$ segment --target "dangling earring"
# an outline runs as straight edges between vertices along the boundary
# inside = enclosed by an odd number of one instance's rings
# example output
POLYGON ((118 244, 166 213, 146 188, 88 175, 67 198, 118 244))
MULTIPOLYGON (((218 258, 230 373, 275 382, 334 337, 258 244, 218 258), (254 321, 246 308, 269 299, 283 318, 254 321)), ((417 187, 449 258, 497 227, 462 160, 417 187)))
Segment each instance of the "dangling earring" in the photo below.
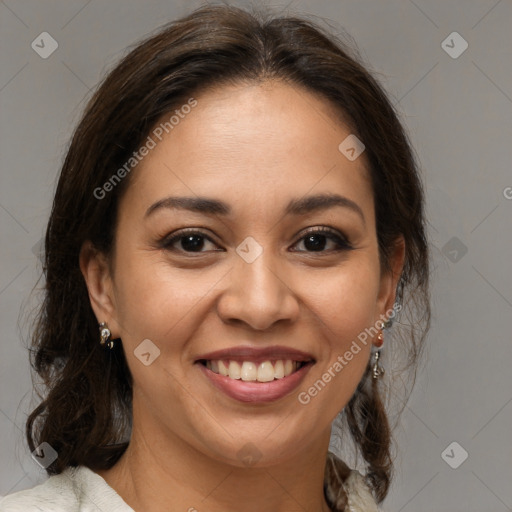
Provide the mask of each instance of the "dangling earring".
MULTIPOLYGON (((379 364, 380 356, 380 350, 377 350, 374 354, 374 362, 372 371, 372 375, 373 379, 381 378, 385 371, 383 367, 379 364)), ((381 330, 377 337, 377 341, 374 343, 376 347, 380 348, 383 344, 384 340, 383 339, 383 334, 381 330)))
POLYGON ((376 379, 381 378, 385 371, 383 367, 379 364, 380 355, 380 351, 376 351, 374 354, 374 363, 372 371, 372 375, 373 379, 376 379))
POLYGON ((109 348, 111 351, 114 347, 114 341, 110 339, 111 335, 111 331, 110 330, 105 322, 103 322, 99 324, 100 336, 100 344, 105 347, 105 346, 109 348))

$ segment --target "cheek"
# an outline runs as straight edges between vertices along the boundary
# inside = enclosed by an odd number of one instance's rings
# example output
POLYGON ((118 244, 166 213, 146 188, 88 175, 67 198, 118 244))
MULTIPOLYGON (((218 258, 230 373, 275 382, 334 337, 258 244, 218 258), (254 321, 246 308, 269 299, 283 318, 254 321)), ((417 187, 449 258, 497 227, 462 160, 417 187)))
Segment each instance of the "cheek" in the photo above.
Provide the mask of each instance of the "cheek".
MULTIPOLYGON (((126 250, 116 263, 116 305, 117 317, 124 343, 133 348, 145 338, 154 339, 161 349, 168 345, 167 341, 172 338, 174 347, 180 344, 180 340, 188 336, 183 327, 194 317, 197 323, 210 301, 208 296, 215 293, 215 286, 221 279, 226 269, 186 269, 174 268, 164 260, 164 256, 150 257, 146 254, 126 250)), ((308 324, 324 330, 324 335, 329 341, 332 349, 340 350, 373 322, 378 291, 378 273, 374 259, 368 252, 363 252, 336 268, 315 270, 307 272, 303 269, 290 271, 286 277, 290 290, 302 303, 303 317, 296 320, 300 324, 308 324)))
POLYGON ((167 349, 168 340, 172 339, 172 347, 180 349, 180 341, 186 337, 183 327, 188 321, 189 317, 195 317, 201 309, 201 301, 205 299, 220 277, 216 273, 172 268, 170 264, 165 262, 161 256, 152 257, 134 252, 131 257, 119 258, 116 274, 116 308, 124 345, 135 348, 136 344, 146 338, 152 339, 161 350, 167 349))
POLYGON ((312 409, 318 409, 318 415, 324 410, 333 417, 347 404, 361 379, 367 366, 371 348, 371 338, 369 329, 374 325, 379 276, 371 263, 366 265, 362 264, 333 274, 332 278, 323 280, 321 288, 311 295, 310 309, 318 316, 316 324, 322 327, 322 339, 319 339, 322 355, 322 360, 311 387, 301 390, 306 393, 300 403, 316 402, 312 409))
MULTIPOLYGON (((173 269, 160 258, 150 258, 145 254, 133 253, 131 257, 119 258, 116 274, 116 305, 123 346, 128 366, 133 377, 134 393, 146 403, 162 404, 173 397, 175 407, 185 409, 187 405, 187 395, 183 393, 184 372, 185 366, 181 364, 187 357, 187 344, 201 320, 200 316, 204 313, 205 297, 219 279, 218 274, 210 275, 200 271, 195 272, 173 269), (149 352, 149 358, 143 356, 149 352)), ((166 423, 175 424, 176 429, 185 419, 177 416, 173 419, 165 418, 166 423)), ((166 415, 157 406, 154 411, 156 415, 166 415)))
POLYGON ((310 306, 331 330, 331 337, 339 335, 337 342, 342 348, 351 339, 373 323, 375 316, 379 286, 379 273, 374 263, 374 258, 367 256, 330 272, 323 277, 316 280, 315 286, 308 292, 304 289, 304 295, 309 297, 310 306))

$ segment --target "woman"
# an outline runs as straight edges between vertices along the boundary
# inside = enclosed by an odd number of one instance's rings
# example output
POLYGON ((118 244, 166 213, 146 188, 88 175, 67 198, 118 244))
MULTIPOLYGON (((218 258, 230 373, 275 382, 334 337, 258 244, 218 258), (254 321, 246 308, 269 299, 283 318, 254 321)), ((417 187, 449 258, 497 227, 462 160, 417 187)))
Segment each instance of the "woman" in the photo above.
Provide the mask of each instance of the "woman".
POLYGON ((34 367, 46 384, 47 394, 27 420, 28 447, 51 477, 40 486, 8 496, 0 504, 0 510, 229 511, 373 511, 385 498, 392 478, 391 435, 386 412, 380 347, 390 343, 402 349, 413 369, 429 325, 428 249, 425 237, 422 187, 408 139, 381 87, 335 38, 303 19, 250 14, 234 7, 206 6, 173 23, 132 50, 105 80, 90 102, 74 135, 61 172, 46 236, 46 295, 34 336, 34 367), (365 477, 329 450, 331 424, 339 416, 364 462, 365 477), (399 309, 408 322, 391 322, 399 309))

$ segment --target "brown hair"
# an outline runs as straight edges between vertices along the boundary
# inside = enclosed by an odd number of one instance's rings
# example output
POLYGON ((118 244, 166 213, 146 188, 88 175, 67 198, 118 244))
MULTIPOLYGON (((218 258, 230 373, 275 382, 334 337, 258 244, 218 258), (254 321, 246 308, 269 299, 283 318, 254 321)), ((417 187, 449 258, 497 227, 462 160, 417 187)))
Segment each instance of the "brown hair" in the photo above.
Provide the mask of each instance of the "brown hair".
MULTIPOLYGON (((415 368, 431 318, 428 291, 429 259, 425 230, 423 190, 413 152, 395 111, 380 85, 339 40, 312 22, 296 17, 278 17, 227 6, 205 6, 170 24, 135 47, 107 76, 90 100, 74 134, 61 171, 46 233, 44 262, 45 294, 33 334, 31 364, 44 383, 46 394, 27 420, 26 433, 30 450, 45 440, 58 452, 58 458, 46 471, 56 475, 69 466, 84 465, 92 469, 105 469, 114 465, 127 447, 131 422, 132 380, 120 342, 113 351, 105 351, 99 344, 98 325, 78 263, 81 246, 87 239, 106 254, 110 254, 114 240, 118 201, 131 180, 129 175, 100 200, 94 194, 125 163, 145 139, 159 118, 182 104, 184 99, 216 85, 274 79, 286 80, 326 99, 365 145, 375 202, 377 232, 381 264, 386 268, 392 246, 401 234, 405 240, 405 264, 397 289, 397 301, 405 307, 399 318, 409 314, 409 324, 400 321, 393 329, 394 343, 402 343, 410 366, 415 368)), ((366 462, 366 478, 379 502, 385 499, 392 477, 391 434, 380 385, 370 377, 370 366, 343 412, 356 448, 366 462)))

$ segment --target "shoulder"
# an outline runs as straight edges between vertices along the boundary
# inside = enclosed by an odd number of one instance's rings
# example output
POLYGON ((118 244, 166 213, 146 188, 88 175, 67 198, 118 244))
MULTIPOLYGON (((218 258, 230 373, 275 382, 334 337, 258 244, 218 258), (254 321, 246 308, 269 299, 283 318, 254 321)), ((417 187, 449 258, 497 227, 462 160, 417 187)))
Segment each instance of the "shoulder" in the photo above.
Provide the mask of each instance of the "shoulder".
POLYGON ((65 471, 58 475, 51 476, 43 483, 32 488, 20 491, 9 495, 0 500, 0 512, 11 512, 24 511, 28 512, 37 511, 50 511, 59 512, 61 511, 74 512, 79 510, 74 487, 77 468, 67 468, 65 471))
POLYGON ((344 482, 343 486, 346 492, 348 501, 347 505, 350 512, 378 512, 378 507, 361 473, 355 470, 351 470, 350 474, 344 482))
POLYGON ((75 468, 69 467, 58 475, 50 476, 45 482, 30 489, 20 491, 9 495, 0 500, 0 512, 97 512, 105 510, 111 512, 134 512, 109 485, 97 474, 85 466, 80 466, 75 468))
POLYGON ((378 506, 363 476, 356 470, 352 470, 346 465, 344 461, 335 456, 332 452, 328 452, 324 482, 324 487, 327 498, 333 509, 338 512, 379 512, 378 506))

